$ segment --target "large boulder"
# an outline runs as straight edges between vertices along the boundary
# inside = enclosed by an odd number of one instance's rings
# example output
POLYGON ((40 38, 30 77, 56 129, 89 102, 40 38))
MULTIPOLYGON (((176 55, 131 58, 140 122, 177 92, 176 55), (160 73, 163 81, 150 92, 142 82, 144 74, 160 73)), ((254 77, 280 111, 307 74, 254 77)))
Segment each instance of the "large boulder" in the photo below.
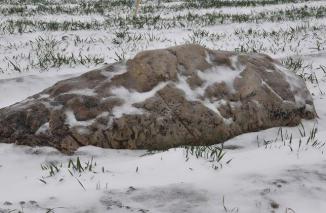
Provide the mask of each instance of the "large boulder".
POLYGON ((243 133, 279 126, 291 126, 298 125, 302 119, 313 119, 316 115, 311 95, 302 79, 283 67, 279 62, 263 54, 240 54, 232 52, 211 50, 197 45, 184 45, 165 49, 146 51, 140 53, 130 60, 109 65, 74 78, 58 82, 53 86, 23 101, 0 110, 0 142, 21 144, 35 146, 53 146, 64 152, 71 153, 81 146, 90 145, 108 148, 125 149, 163 149, 183 145, 206 145, 219 143, 243 133))

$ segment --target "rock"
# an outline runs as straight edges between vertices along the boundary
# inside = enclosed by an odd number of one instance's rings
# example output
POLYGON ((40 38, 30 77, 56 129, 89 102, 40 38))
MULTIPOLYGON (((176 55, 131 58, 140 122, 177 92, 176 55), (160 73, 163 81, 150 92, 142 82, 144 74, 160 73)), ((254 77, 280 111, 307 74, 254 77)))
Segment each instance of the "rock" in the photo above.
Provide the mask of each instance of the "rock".
POLYGON ((109 65, 74 78, 58 82, 53 86, 23 101, 0 110, 0 142, 22 144, 26 145, 53 146, 66 153, 71 153, 81 146, 91 145, 108 148, 125 149, 162 149, 184 145, 206 145, 219 143, 243 133, 279 126, 291 126, 298 125, 301 119, 312 119, 317 117, 311 96, 303 80, 283 67, 280 63, 266 55, 260 54, 240 54, 232 52, 210 50, 197 45, 183 45, 166 49, 146 51, 140 53, 130 60, 109 65))

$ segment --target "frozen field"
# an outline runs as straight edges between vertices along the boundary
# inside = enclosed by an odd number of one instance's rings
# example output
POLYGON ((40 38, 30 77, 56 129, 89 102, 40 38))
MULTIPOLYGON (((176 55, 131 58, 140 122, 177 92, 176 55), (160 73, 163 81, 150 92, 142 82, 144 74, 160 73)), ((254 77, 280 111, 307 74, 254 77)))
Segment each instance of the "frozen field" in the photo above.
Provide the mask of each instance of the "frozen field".
POLYGON ((246 53, 253 52, 266 53, 279 60, 291 70, 303 78, 312 94, 319 118, 313 121, 302 121, 301 126, 290 128, 282 127, 242 135, 228 141, 222 146, 177 148, 159 152, 117 150, 83 147, 72 156, 65 156, 51 148, 34 148, 0 144, 0 213, 18 212, 33 213, 149 212, 158 213, 205 212, 210 213, 229 212, 252 213, 278 212, 283 213, 326 213, 326 47, 326 1, 320 0, 197 0, 162 0, 159 6, 156 1, 143 1, 138 17, 134 18, 128 0, 0 0, 0 108, 22 100, 52 85, 57 81, 75 76, 104 64, 130 58, 140 51, 188 43, 196 43, 212 48, 246 53))

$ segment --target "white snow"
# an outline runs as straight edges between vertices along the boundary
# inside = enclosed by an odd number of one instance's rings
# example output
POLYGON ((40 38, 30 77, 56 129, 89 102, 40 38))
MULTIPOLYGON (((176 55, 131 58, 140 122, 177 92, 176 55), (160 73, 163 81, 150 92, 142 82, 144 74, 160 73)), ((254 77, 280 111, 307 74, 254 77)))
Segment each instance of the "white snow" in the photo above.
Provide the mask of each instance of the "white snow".
POLYGON ((301 96, 303 95, 302 94, 298 94, 298 91, 300 91, 300 87, 301 88, 305 86, 303 81, 298 81, 294 73, 288 71, 285 67, 275 64, 277 71, 279 71, 285 78, 290 86, 290 88, 294 95, 295 101, 295 102, 297 105, 297 106, 301 107, 306 105, 306 98, 301 96))
POLYGON ((95 120, 96 119, 93 119, 85 121, 78 121, 75 116, 74 112, 70 110, 68 110, 65 112, 66 118, 66 122, 65 120, 66 124, 67 124, 71 127, 78 126, 89 126, 93 124, 95 120))
POLYGON ((147 92, 143 92, 143 93, 131 90, 129 90, 124 87, 119 87, 113 88, 111 89, 112 97, 117 97, 123 100, 123 104, 119 106, 114 107, 112 113, 115 118, 119 118, 125 114, 142 114, 144 113, 142 109, 137 108, 133 106, 133 104, 142 102, 149 98, 155 96, 156 92, 164 88, 168 83, 169 82, 162 82, 164 83, 160 83, 151 90, 147 92))
POLYGON ((268 88, 270 91, 271 92, 280 100, 283 101, 283 98, 272 88, 264 81, 262 79, 262 85, 268 88))
POLYGON ((38 130, 37 130, 35 134, 38 135, 42 133, 45 133, 49 128, 49 122, 44 123, 38 130))
MULTIPOLYGON (((49 147, 28 147, 0 143, 0 212, 42 213, 47 212, 69 213, 86 212, 148 212, 161 213, 235 212, 246 213, 274 212, 287 213, 326 213, 326 161, 325 152, 326 124, 325 92, 326 86, 326 76, 324 72, 326 52, 326 18, 322 16, 293 20, 279 21, 263 20, 255 22, 232 23, 203 26, 189 21, 184 27, 170 28, 168 24, 140 29, 132 25, 125 28, 119 25, 100 30, 52 31, 40 31, 21 33, 9 33, 0 28, 0 107, 5 107, 21 101, 61 80, 77 76, 90 69, 102 66, 102 64, 68 64, 57 67, 42 68, 37 64, 44 59, 37 53, 46 53, 68 57, 73 55, 78 59, 80 54, 83 59, 95 57, 103 58, 105 62, 112 63, 119 58, 132 58, 138 51, 159 48, 196 41, 212 49, 257 51, 282 60, 288 57, 303 59, 305 68, 297 73, 305 76, 307 85, 312 95, 319 118, 311 121, 302 121, 302 126, 275 128, 241 135, 228 141, 224 145, 226 154, 220 162, 212 162, 208 159, 191 155, 187 157, 185 148, 170 149, 166 151, 150 153, 144 150, 121 150, 103 149, 89 146, 81 148, 72 156, 66 156, 49 147), (92 162, 92 171, 77 172, 68 167, 70 158, 76 163, 78 156, 83 166, 92 162), (52 167, 55 173, 50 176, 49 165, 56 165, 59 171, 52 167), (121 39, 116 36, 125 30, 127 34, 121 39), (315 136, 309 139, 316 127, 319 129, 315 136), (313 78, 315 74, 318 79, 318 83, 313 78), (19 66, 16 70, 12 63, 19 66), (117 39, 121 44, 113 43, 117 39), (42 39, 51 43, 43 43, 42 39), (47 44, 55 44, 53 48, 47 44)), ((191 13, 200 15, 217 13, 226 14, 250 14, 255 15, 262 12, 271 13, 275 11, 297 8, 325 6, 325 1, 312 1, 262 6, 182 9, 178 11, 173 11, 174 6, 183 4, 183 1, 162 2, 166 7, 159 11, 149 12, 145 15, 151 16, 160 14, 161 18, 170 18, 191 13)), ((217 76, 227 82, 238 76, 242 69, 234 60, 235 70, 228 70, 217 67, 208 71, 198 71, 198 75, 206 82, 203 87, 191 89, 187 82, 187 76, 179 76, 179 82, 175 85, 184 91, 188 100, 201 101, 214 111, 223 101, 217 102, 201 99, 204 90, 217 76)), ((58 22, 71 21, 90 22, 95 19, 100 23, 113 17, 128 17, 131 9, 118 9, 110 11, 105 15, 37 14, 27 17, 14 14, 7 17, 0 15, 0 23, 6 23, 9 19, 20 20, 46 21, 53 20, 58 22)), ((119 116, 130 113, 144 113, 132 105, 153 96, 165 84, 159 84, 151 92, 140 93, 120 87, 111 90, 116 96, 123 99, 123 105, 114 109, 114 115, 119 116)), ((81 132, 85 126, 91 125, 92 121, 76 121, 74 113, 67 111, 67 124, 80 127, 81 132)), ((112 72, 102 72, 110 81, 114 75, 122 74, 126 71, 123 67, 112 72)), ((293 76, 287 75, 288 81, 294 91, 303 85, 293 80, 293 76)), ((55 0, 70 7, 77 7, 77 4, 55 0)), ((45 123, 38 131, 40 133, 47 130, 49 124, 45 123)), ((7 1, 0 8, 10 7, 11 2, 7 1)), ((300 93, 295 100, 300 105, 300 93)), ((306 105, 306 109, 312 110, 312 105, 306 105)), ((36 8, 36 5, 27 5, 28 8, 36 8)), ((240 103, 230 102, 231 107, 240 103)), ((107 112, 98 116, 108 116, 107 112)), ((211 63, 209 55, 206 60, 211 63)), ((91 89, 85 93, 92 94, 91 89)))
POLYGON ((216 83, 219 83, 224 82, 229 88, 231 92, 234 92, 235 90, 233 86, 233 83, 236 77, 241 78, 240 73, 245 69, 238 70, 234 70, 227 66, 215 66, 210 69, 203 71, 198 71, 197 74, 200 78, 200 79, 204 80, 205 84, 204 88, 206 89, 208 87, 216 83))
MULTIPOLYGON (((187 100, 200 102, 217 114, 222 117, 225 123, 228 124, 232 123, 232 119, 227 119, 223 117, 220 113, 217 108, 222 104, 224 100, 220 100, 216 101, 214 100, 210 100, 207 98, 203 99, 205 91, 208 87, 218 83, 224 82, 228 87, 231 92, 236 92, 234 88, 233 83, 236 78, 241 78, 240 74, 245 68, 243 65, 239 64, 237 56, 231 56, 230 61, 231 59, 232 67, 226 66, 217 65, 213 67, 203 71, 197 70, 197 74, 200 79, 204 82, 201 87, 191 88, 187 81, 187 76, 178 75, 179 82, 175 86, 179 89, 183 91, 187 100)), ((211 64, 212 63, 207 53, 206 61, 211 64)))
POLYGON ((127 72, 127 68, 125 64, 117 64, 119 65, 115 65, 113 70, 112 72, 110 71, 101 71, 101 74, 107 77, 108 78, 108 82, 109 80, 110 82, 113 77, 121 75, 127 72))
POLYGON ((96 91, 95 93, 94 89, 92 89, 86 88, 88 89, 73 90, 62 94, 72 94, 81 95, 90 96, 94 96, 96 95, 96 91))

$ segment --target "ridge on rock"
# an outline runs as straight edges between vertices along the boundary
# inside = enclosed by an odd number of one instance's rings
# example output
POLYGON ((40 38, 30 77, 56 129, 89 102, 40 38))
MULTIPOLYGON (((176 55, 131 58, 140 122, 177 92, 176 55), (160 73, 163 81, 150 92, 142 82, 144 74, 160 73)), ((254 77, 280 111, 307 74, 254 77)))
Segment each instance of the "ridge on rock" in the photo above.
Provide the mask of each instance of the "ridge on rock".
POLYGON ((52 146, 63 152, 72 153, 80 146, 91 145, 107 148, 125 149, 162 149, 184 145, 206 145, 219 143, 243 133, 279 126, 291 126, 298 125, 302 119, 314 119, 316 114, 312 98, 302 79, 286 69, 277 61, 264 54, 240 54, 232 52, 211 50, 197 45, 184 45, 164 49, 145 51, 138 54, 132 59, 125 62, 118 62, 84 74, 78 77, 58 82, 53 86, 23 101, 0 110, 0 142, 21 144, 35 146, 52 146))

